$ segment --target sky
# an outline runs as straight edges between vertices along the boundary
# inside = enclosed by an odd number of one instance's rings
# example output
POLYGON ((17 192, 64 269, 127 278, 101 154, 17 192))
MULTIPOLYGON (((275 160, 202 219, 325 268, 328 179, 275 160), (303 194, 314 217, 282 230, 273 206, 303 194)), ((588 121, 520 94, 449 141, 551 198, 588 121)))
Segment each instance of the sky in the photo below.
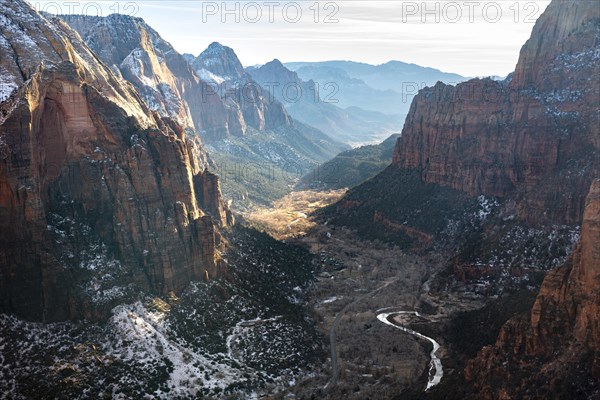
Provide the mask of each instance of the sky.
POLYGON ((550 1, 503 0, 455 1, 351 0, 322 1, 312 0, 280 1, 225 1, 149 0, 127 1, 104 0, 88 1, 63 1, 29 0, 36 9, 53 13, 97 15, 106 15, 117 12, 143 18, 181 53, 200 54, 213 40, 232 47, 245 66, 263 64, 277 57, 281 62, 304 61, 348 60, 377 64, 395 60, 417 64, 467 76, 504 76, 513 71, 521 48, 530 35, 533 25, 550 1))

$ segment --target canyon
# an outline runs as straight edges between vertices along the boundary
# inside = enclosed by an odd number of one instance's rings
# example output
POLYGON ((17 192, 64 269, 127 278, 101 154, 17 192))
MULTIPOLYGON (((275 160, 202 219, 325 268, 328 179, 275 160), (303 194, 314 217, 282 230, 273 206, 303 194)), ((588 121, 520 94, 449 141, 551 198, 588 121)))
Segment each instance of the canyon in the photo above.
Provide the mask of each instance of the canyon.
POLYGON ((585 195, 593 177, 598 175, 600 124, 598 112, 598 86, 594 77, 598 71, 598 24, 600 10, 590 1, 570 3, 560 1, 551 3, 534 27, 531 37, 523 47, 514 73, 501 83, 490 79, 473 80, 454 86, 439 84, 421 91, 413 102, 394 155, 394 163, 405 169, 420 170, 423 182, 443 185, 474 195, 485 195, 517 198, 520 217, 539 223, 545 219, 565 223, 579 223, 582 217, 585 195), (562 192, 556 195, 557 186, 562 192))
POLYGON ((197 56, 179 53, 141 18, 119 15, 104 17, 39 14, 23 0, 0 0, 0 294, 0 390, 15 398, 238 398, 359 399, 594 399, 600 394, 600 57, 600 9, 594 1, 552 1, 536 23, 512 74, 503 80, 475 79, 453 85, 439 82, 418 92, 411 104, 402 132, 380 144, 350 150, 325 130, 345 132, 344 142, 358 140, 363 127, 385 128, 396 123, 379 114, 320 103, 295 104, 266 92, 267 83, 289 81, 310 92, 320 82, 307 77, 332 74, 381 91, 409 65, 393 62, 377 66, 348 62, 269 64, 245 69, 234 50, 215 41, 197 56), (254 166, 253 178, 269 176, 267 180, 238 179, 237 164, 254 166), (294 164, 296 176, 272 177, 294 164))
POLYGON ((405 392, 405 398, 507 399, 518 398, 593 398, 598 395, 597 352, 598 297, 597 260, 596 203, 597 179, 600 175, 598 49, 600 42, 600 9, 592 2, 553 1, 539 18, 527 43, 523 46, 515 71, 503 81, 476 79, 453 86, 440 83, 421 90, 412 103, 402 134, 396 144, 392 165, 370 180, 348 191, 344 198, 324 209, 317 218, 331 229, 353 229, 361 236, 397 245, 418 257, 436 253, 443 257, 430 284, 429 297, 448 300, 457 293, 494 304, 496 298, 514 308, 502 317, 489 317, 485 310, 450 312, 440 319, 452 326, 453 322, 487 317, 481 325, 464 325, 456 330, 485 329, 486 324, 502 327, 480 343, 487 346, 476 355, 457 346, 462 334, 450 334, 450 330, 430 331, 445 337, 449 361, 458 363, 460 372, 449 376, 431 393, 405 392), (529 297, 527 293, 542 285, 532 309, 524 312, 510 298, 529 297))

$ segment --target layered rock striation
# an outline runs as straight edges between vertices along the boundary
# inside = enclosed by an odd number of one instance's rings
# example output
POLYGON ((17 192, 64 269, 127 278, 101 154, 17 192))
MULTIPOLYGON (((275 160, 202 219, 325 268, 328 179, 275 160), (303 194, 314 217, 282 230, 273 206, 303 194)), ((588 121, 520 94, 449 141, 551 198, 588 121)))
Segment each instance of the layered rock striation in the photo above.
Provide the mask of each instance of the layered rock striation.
POLYGON ((550 219, 556 223, 578 223, 582 219, 585 194, 593 177, 598 175, 600 167, 600 80, 600 9, 594 1, 553 1, 534 26, 531 39, 523 46, 515 72, 502 82, 489 79, 473 80, 453 86, 439 83, 433 87, 424 89, 415 97, 394 154, 394 163, 406 169, 420 169, 423 181, 447 186, 475 195, 519 198, 521 217, 536 222, 550 219))
POLYGON ((528 319, 519 317, 508 321, 502 329, 496 343, 481 350, 476 358, 471 360, 465 372, 466 379, 473 383, 478 391, 478 398, 487 399, 530 398, 545 398, 544 393, 558 395, 561 390, 573 398, 591 398, 599 393, 598 382, 600 378, 600 180, 595 179, 587 196, 583 220, 581 239, 569 263, 547 274, 528 319))
POLYGON ((221 199, 218 179, 204 169, 201 145, 186 138, 184 126, 149 109, 131 85, 113 73, 67 24, 57 19, 40 15, 24 1, 1 0, 0 49, 3 80, 10 81, 10 92, 0 103, 0 142, 3 150, 0 159, 0 310, 31 319, 46 321, 85 317, 99 317, 104 313, 90 300, 100 289, 110 289, 111 284, 120 284, 110 293, 137 290, 159 293, 181 290, 192 280, 219 275, 220 226, 232 223, 231 213, 221 199))

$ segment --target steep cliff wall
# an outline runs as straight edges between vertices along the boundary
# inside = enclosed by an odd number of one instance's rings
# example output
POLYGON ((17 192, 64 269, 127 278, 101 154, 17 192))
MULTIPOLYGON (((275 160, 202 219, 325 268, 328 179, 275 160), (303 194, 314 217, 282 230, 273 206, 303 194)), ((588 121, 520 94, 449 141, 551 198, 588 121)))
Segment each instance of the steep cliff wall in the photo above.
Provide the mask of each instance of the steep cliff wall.
POLYGON ((536 23, 530 40, 524 45, 514 74, 505 81, 474 80, 454 86, 441 84, 422 90, 414 101, 395 151, 394 162, 404 168, 421 170, 423 182, 440 184, 475 195, 481 194, 519 199, 521 217, 537 222, 547 219, 557 222, 578 223, 582 218, 584 197, 591 180, 600 170, 600 118, 598 111, 600 96, 599 64, 600 58, 600 9, 594 1, 553 1, 536 23))
POLYGON ((186 127, 195 128, 203 140, 212 141, 226 138, 230 135, 241 136, 245 134, 248 126, 258 130, 273 129, 283 125, 290 125, 291 121, 282 105, 262 93, 262 89, 245 74, 243 67, 233 50, 214 42, 191 64, 142 19, 118 14, 113 14, 106 17, 95 17, 75 15, 59 16, 81 35, 84 40, 99 57, 116 72, 131 82, 152 110, 173 118, 186 127), (217 77, 218 82, 213 82, 212 77, 217 77), (228 80, 236 84, 227 85, 228 80))
POLYGON ((75 15, 61 15, 60 17, 79 33, 89 47, 115 72, 131 82, 151 109, 176 120, 183 126, 197 130, 204 139, 223 138, 231 134, 241 134, 245 127, 242 115, 226 105, 208 83, 198 78, 186 60, 167 42, 141 19, 117 14, 113 14, 106 17, 99 17, 75 15))
POLYGON ((565 265, 549 273, 541 288, 529 318, 514 318, 504 326, 495 345, 484 348, 466 369, 466 376, 477 388, 480 399, 539 398, 547 398, 544 394, 557 396, 564 393, 572 398, 594 398, 598 393, 597 383, 600 379, 600 179, 593 182, 587 198, 582 226, 581 240, 570 261, 565 265))
POLYGON ((110 289, 111 284, 119 283, 119 290, 163 292, 183 289, 192 279, 202 279, 219 273, 217 249, 221 241, 217 225, 231 223, 231 214, 221 199, 217 177, 205 180, 200 145, 186 139, 184 130, 180 125, 149 110, 131 86, 111 72, 65 23, 38 15, 26 2, 1 0, 0 66, 4 80, 10 79, 14 89, 1 101, 0 140, 3 148, 0 166, 0 310, 33 319, 54 320, 102 315, 91 299, 101 289, 110 289), (197 193, 206 193, 200 200, 197 193))

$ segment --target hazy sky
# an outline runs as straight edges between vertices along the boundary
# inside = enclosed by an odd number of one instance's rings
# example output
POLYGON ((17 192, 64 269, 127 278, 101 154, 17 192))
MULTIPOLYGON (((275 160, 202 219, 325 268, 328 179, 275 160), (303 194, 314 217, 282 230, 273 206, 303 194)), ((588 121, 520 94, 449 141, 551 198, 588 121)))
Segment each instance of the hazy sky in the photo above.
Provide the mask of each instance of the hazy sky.
POLYGON ((443 1, 355 0, 321 1, 312 0, 282 1, 189 1, 185 0, 95 1, 55 1, 29 0, 36 8, 55 13, 60 12, 92 15, 118 12, 142 17, 180 52, 198 54, 212 42, 217 41, 233 48, 244 65, 261 64, 276 58, 284 62, 297 61, 350 60, 378 64, 393 60, 414 63, 468 76, 495 75, 504 76, 514 69, 520 48, 530 35, 534 23, 550 1, 501 0, 495 1, 443 1))

